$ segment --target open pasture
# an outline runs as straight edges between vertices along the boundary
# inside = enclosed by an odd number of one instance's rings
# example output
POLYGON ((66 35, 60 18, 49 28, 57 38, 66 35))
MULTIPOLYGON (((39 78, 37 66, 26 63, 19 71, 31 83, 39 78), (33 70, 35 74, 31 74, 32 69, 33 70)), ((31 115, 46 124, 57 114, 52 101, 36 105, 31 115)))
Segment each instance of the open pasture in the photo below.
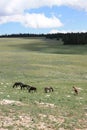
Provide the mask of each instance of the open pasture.
POLYGON ((1 38, 0 41, 0 121, 1 119, 0 125, 0 129, 3 128, 3 130, 13 130, 17 129, 24 130, 87 130, 87 45, 81 46, 64 46, 61 41, 45 39, 46 38, 1 38), (37 92, 33 93, 29 93, 27 89, 23 90, 19 88, 14 88, 12 87, 15 82, 22 82, 28 84, 37 88, 37 92), (44 87, 49 87, 47 86, 51 86, 54 88, 54 92, 48 93, 44 93, 44 87), (77 86, 79 93, 78 95, 74 95, 73 89, 73 85, 77 86))

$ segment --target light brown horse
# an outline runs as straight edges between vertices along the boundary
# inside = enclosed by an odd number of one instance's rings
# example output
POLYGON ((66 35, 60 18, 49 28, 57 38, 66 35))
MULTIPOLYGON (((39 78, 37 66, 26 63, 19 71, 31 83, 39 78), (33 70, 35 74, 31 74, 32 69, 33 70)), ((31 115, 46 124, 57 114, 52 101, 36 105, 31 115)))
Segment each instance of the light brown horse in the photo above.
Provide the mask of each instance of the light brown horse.
POLYGON ((76 87, 74 85, 73 88, 74 92, 77 96, 78 95, 78 91, 76 87))
POLYGON ((52 92, 55 90, 51 87, 45 87, 44 89, 45 93, 52 92))

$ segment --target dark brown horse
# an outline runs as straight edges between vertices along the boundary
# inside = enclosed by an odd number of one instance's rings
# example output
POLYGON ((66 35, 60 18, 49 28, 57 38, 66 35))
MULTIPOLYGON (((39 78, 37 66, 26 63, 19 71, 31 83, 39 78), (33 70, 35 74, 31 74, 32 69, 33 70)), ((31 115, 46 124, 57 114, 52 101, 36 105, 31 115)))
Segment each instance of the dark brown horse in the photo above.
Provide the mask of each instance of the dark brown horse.
POLYGON ((51 87, 45 87, 44 89, 45 93, 52 92, 55 90, 51 87))
POLYGON ((29 87, 28 92, 36 92, 37 90, 37 88, 32 86, 30 86, 30 89, 29 87))
POLYGON ((13 86, 13 88, 16 87, 20 87, 21 89, 21 90, 26 88, 29 89, 31 87, 29 85, 21 83, 22 82, 15 82, 13 86))
POLYGON ((21 87, 21 90, 26 88, 27 89, 31 88, 30 87, 30 86, 26 84, 23 84, 19 87, 21 87))
POLYGON ((20 82, 15 82, 13 86, 13 88, 16 87, 20 87, 24 84, 20 82))

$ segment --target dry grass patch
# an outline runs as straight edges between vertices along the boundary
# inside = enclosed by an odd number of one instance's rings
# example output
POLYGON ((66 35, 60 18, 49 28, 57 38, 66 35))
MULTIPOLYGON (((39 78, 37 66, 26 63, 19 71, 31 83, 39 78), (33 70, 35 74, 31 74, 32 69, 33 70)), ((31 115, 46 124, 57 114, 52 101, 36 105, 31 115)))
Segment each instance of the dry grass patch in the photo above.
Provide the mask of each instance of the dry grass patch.
POLYGON ((41 107, 45 107, 43 108, 47 107, 46 108, 48 107, 53 108, 57 107, 55 105, 51 103, 47 103, 35 101, 35 105, 36 104, 41 107))
POLYGON ((0 101, 0 104, 3 105, 10 105, 14 104, 20 106, 20 105, 24 105, 22 102, 18 101, 16 101, 12 100, 4 99, 0 101))

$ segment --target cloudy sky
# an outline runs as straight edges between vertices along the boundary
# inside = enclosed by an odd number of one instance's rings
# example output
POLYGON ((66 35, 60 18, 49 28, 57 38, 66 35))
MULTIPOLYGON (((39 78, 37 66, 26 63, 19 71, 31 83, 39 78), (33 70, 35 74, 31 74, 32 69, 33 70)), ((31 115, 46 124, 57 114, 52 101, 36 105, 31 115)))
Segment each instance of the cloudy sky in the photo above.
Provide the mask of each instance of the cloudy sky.
POLYGON ((0 0, 0 35, 3 34, 22 33, 48 33, 65 32, 86 32, 87 30, 87 0, 0 0))

